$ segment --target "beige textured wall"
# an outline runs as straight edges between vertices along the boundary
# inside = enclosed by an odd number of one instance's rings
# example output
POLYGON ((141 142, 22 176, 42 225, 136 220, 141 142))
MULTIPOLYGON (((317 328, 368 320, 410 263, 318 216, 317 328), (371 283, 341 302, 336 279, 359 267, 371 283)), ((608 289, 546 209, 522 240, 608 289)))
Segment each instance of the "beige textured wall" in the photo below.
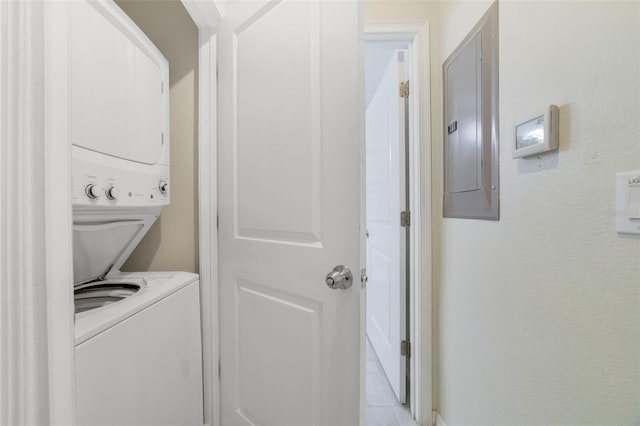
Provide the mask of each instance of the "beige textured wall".
POLYGON ((439 1, 416 0, 364 0, 364 14, 365 22, 409 21, 423 21, 428 20, 432 21, 439 8, 439 1))
POLYGON ((179 0, 117 0, 116 2, 136 23, 147 35, 169 61, 170 67, 170 93, 171 205, 164 209, 160 217, 123 267, 124 271, 150 271, 176 270, 198 272, 198 164, 197 157, 198 53, 198 30, 179 0))
MULTIPOLYGON (((640 423, 640 238, 616 235, 614 222, 615 172, 640 169, 640 2, 501 1, 499 6, 501 218, 499 222, 451 219, 437 219, 439 260, 436 273, 439 290, 439 408, 447 425, 632 425, 640 423), (560 106, 560 151, 539 158, 515 160, 510 157, 516 124, 534 116, 552 102, 560 106)), ((443 2, 441 9, 442 29, 439 42, 444 60, 488 7, 489 2, 443 2)), ((441 176, 442 152, 441 143, 434 145, 434 170, 441 176)), ((441 178, 434 192, 434 210, 441 211, 441 178)))
POLYGON ((500 127, 501 221, 442 219, 442 63, 492 3, 488 1, 368 1, 364 2, 366 21, 429 20, 431 24, 432 96, 433 239, 434 317, 434 404, 448 425, 632 425, 640 423, 640 237, 617 235, 614 228, 615 172, 640 169, 640 2, 500 1, 500 127), (537 159, 513 160, 510 151, 516 125, 552 103, 560 104, 560 150, 537 159))

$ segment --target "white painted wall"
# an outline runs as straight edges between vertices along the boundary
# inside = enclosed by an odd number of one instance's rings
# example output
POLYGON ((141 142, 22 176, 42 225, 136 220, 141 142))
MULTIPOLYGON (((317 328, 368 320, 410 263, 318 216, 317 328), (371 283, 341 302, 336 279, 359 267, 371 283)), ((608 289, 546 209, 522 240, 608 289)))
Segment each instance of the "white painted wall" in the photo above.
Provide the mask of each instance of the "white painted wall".
MULTIPOLYGON (((470 424, 479 425, 630 425, 640 420, 640 238, 617 236, 614 226, 614 174, 618 171, 640 169, 640 2, 546 2, 500 1, 500 121, 501 221, 495 222, 435 218, 435 267, 438 355, 438 409, 449 426, 470 424), (550 102, 560 105, 560 151, 532 160, 511 160, 514 125, 541 112, 550 102)), ((446 2, 441 2, 440 65, 491 3, 487 2, 446 2)), ((434 211, 440 211, 442 187, 442 146, 436 142, 433 148, 434 186, 434 211)), ((441 109, 433 118, 435 141, 441 141, 441 109)), ((441 71, 432 77, 436 88, 441 80, 441 71)))

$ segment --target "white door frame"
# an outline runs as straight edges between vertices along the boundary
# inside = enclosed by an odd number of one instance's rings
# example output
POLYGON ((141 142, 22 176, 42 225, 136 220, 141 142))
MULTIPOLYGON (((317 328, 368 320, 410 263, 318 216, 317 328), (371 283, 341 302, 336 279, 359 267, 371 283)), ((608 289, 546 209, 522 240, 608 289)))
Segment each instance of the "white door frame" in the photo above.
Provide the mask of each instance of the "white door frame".
MULTIPOLYGON (((4 380, 0 390, 0 418, 3 424, 32 424, 71 425, 75 424, 74 351, 72 280, 71 148, 69 144, 69 86, 66 56, 68 2, 46 0, 42 2, 1 2, 0 7, 2 38, 7 49, 1 51, 2 103, 0 107, 1 143, 0 176, 7 185, 0 204, 1 267, 0 302, 3 317, 11 326, 0 329, 0 371, 4 380)), ((216 29, 223 12, 216 0, 181 0, 199 30, 199 127, 200 177, 200 252, 203 323, 205 422, 219 426, 217 403, 219 394, 217 351, 217 242, 215 213, 217 209, 216 154, 216 29)))
POLYGON ((0 424, 43 424, 62 425, 73 423, 73 376, 68 374, 73 370, 73 303, 69 291, 72 285, 71 247, 70 146, 60 133, 64 134, 66 123, 54 108, 48 116, 45 111, 53 97, 65 103, 66 92, 58 92, 48 84, 59 70, 45 67, 59 39, 47 41, 44 28, 52 21, 44 18, 46 12, 56 12, 49 2, 1 2, 0 7, 0 96, 0 179, 3 194, 0 203, 0 307, 3 326, 0 330, 0 424))
POLYGON ((410 101, 410 138, 409 157, 412 162, 410 166, 410 208, 412 219, 412 225, 410 235, 410 277, 409 289, 410 301, 410 328, 409 339, 411 343, 410 372, 411 391, 410 396, 411 415, 423 425, 431 425, 432 407, 432 321, 431 228, 431 180, 430 99, 429 24, 425 22, 391 22, 375 23, 365 23, 365 42, 407 42, 411 44, 410 101))
POLYGON ((199 198, 199 266, 201 297, 201 312, 202 324, 204 423, 213 426, 220 426, 219 330, 218 287, 218 250, 217 213, 218 209, 217 176, 217 27, 224 14, 221 4, 216 0, 181 0, 186 9, 199 30, 199 80, 198 84, 199 102, 198 112, 199 122, 198 136, 199 198))

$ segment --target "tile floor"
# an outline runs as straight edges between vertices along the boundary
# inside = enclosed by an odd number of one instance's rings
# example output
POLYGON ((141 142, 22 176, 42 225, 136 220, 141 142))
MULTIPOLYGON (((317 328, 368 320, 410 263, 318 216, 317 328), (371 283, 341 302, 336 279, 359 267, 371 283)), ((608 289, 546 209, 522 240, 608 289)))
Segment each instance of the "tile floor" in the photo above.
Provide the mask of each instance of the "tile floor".
POLYGON ((418 424, 412 419, 408 408, 398 402, 371 345, 367 338, 366 359, 366 378, 367 426, 417 426, 418 424))

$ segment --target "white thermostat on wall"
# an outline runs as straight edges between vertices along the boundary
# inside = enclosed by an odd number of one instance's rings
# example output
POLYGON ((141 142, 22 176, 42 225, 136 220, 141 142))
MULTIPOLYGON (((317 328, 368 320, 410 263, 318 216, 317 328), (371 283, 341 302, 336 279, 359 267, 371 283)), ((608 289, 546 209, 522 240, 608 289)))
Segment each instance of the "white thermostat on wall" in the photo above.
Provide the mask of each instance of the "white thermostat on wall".
POLYGON ((513 158, 526 157, 558 149, 559 131, 559 108, 555 105, 550 105, 545 113, 516 126, 516 134, 513 152, 513 158))
POLYGON ((621 233, 640 234, 640 170, 637 171, 618 173, 616 177, 616 232, 621 233))

